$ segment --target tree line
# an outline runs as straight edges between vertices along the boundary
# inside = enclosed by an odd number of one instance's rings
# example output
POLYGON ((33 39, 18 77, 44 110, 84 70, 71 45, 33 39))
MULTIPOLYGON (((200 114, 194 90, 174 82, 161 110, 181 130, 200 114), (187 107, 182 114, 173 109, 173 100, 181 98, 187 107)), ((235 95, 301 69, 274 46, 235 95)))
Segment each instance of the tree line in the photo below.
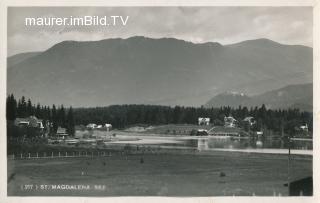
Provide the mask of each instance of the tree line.
POLYGON ((34 116, 39 119, 42 119, 43 125, 48 128, 50 128, 50 132, 55 133, 57 132, 58 127, 66 128, 69 135, 74 135, 75 131, 75 125, 73 111, 73 107, 69 107, 68 111, 63 105, 58 106, 52 105, 53 107, 40 105, 41 103, 33 104, 30 99, 26 100, 24 96, 17 100, 12 93, 11 95, 7 96, 6 103, 6 116, 8 121, 13 121, 17 118, 26 118, 32 116, 34 116))
POLYGON ((17 101, 12 94, 7 97, 7 120, 13 120, 18 117, 26 117, 33 115, 45 121, 50 121, 55 132, 59 126, 67 128, 70 134, 74 134, 74 125, 86 125, 90 123, 101 124, 110 123, 115 128, 121 129, 133 125, 152 125, 175 124, 197 124, 199 117, 208 117, 214 125, 220 126, 224 125, 224 116, 232 116, 239 121, 240 127, 246 127, 242 121, 245 117, 252 116, 256 120, 256 124, 252 130, 270 130, 274 132, 278 132, 293 133, 298 130, 299 126, 307 124, 310 131, 312 131, 312 120, 313 122, 312 112, 305 112, 298 109, 267 109, 265 105, 250 108, 241 106, 237 108, 232 108, 228 106, 217 108, 191 107, 177 106, 173 107, 156 105, 115 105, 104 107, 78 108, 73 109, 70 107, 67 111, 63 105, 58 106, 52 105, 52 107, 33 104, 30 99, 26 100, 24 96, 17 101))
POLYGON ((307 124, 311 132, 312 130, 312 112, 302 112, 298 109, 280 109, 276 110, 268 109, 263 105, 259 107, 251 107, 251 108, 239 106, 238 108, 232 108, 228 106, 217 108, 191 107, 177 106, 173 107, 153 105, 114 105, 106 107, 84 108, 76 108, 74 114, 75 118, 75 122, 77 125, 91 123, 101 124, 106 123, 111 123, 116 128, 124 128, 133 125, 141 124, 148 125, 175 124, 198 124, 198 117, 208 117, 214 125, 220 126, 224 125, 224 116, 232 116, 239 121, 240 127, 245 127, 244 117, 252 116, 256 121, 256 125, 253 126, 252 130, 269 130, 280 133, 282 130, 286 133, 294 133, 302 125, 307 124))

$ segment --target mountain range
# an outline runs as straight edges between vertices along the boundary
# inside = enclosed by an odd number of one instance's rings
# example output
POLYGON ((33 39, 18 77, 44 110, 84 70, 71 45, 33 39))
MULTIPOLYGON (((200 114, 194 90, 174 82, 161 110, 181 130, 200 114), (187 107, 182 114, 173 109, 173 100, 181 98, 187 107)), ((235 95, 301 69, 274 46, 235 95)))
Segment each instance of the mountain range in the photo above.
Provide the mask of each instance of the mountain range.
POLYGON ((260 106, 263 104, 265 104, 267 108, 274 109, 298 108, 301 110, 312 112, 313 106, 313 87, 311 82, 307 84, 291 85, 275 90, 269 91, 260 95, 248 96, 242 93, 232 92, 227 92, 216 95, 203 106, 208 107, 215 107, 228 106, 233 107, 244 106, 251 107, 260 106))
POLYGON ((150 104, 200 106, 213 97, 224 92, 237 91, 250 96, 257 95, 289 85, 296 84, 311 83, 313 78, 312 69, 312 48, 299 45, 285 45, 266 39, 249 40, 229 45, 222 45, 216 42, 198 43, 193 43, 173 38, 164 38, 156 39, 138 36, 124 39, 117 38, 98 41, 63 41, 42 52, 28 53, 8 57, 7 78, 7 92, 12 93, 18 97, 23 95, 44 105, 58 104, 71 105, 75 107, 104 106, 115 104, 150 104))
POLYGON ((14 55, 8 58, 7 62, 7 66, 10 67, 15 65, 29 58, 33 57, 37 55, 42 52, 25 52, 27 53, 22 53, 14 55))

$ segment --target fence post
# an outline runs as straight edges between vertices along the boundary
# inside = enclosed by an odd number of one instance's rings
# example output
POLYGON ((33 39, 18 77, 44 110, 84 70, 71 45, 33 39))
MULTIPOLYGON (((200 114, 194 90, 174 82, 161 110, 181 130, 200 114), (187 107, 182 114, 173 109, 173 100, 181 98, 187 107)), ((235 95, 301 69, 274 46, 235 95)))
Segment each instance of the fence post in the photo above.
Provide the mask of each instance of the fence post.
POLYGON ((44 152, 43 157, 46 158, 47 156, 46 157, 46 152, 44 152))
POLYGON ((21 152, 20 157, 22 160, 22 154, 21 152))
POLYGON ((38 151, 36 154, 36 158, 38 158, 38 151))
POLYGON ((59 150, 58 156, 60 157, 60 152, 59 150))
POLYGON ((53 153, 52 151, 51 156, 53 159, 53 153))
POLYGON ((65 157, 67 157, 67 151, 65 154, 65 157))
POLYGON ((79 157, 81 157, 81 152, 79 150, 79 157))
POLYGON ((15 155, 13 153, 12 158, 13 156, 13 161, 15 159, 15 155))

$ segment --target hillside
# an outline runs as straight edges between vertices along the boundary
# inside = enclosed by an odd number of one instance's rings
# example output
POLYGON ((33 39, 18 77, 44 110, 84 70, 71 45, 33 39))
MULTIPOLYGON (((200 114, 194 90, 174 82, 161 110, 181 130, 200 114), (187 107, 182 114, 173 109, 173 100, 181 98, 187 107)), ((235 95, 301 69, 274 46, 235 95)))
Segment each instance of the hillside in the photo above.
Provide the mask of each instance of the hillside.
POLYGON ((11 56, 7 58, 8 67, 14 66, 15 65, 19 63, 28 59, 29 58, 31 58, 39 54, 41 52, 25 52, 27 53, 22 53, 11 56))
POLYGON ((265 104, 267 108, 276 109, 297 108, 308 111, 312 111, 313 101, 313 88, 311 83, 307 83, 309 84, 289 85, 285 87, 267 92, 262 94, 249 97, 249 96, 237 94, 233 94, 223 93, 218 95, 214 97, 205 104, 205 107, 216 107, 225 106, 238 107, 239 105, 251 107, 258 106, 265 104))
POLYGON ((18 96, 24 95, 43 104, 57 104, 72 105, 76 107, 103 106, 114 104, 151 104, 199 106, 221 92, 232 91, 239 91, 248 95, 259 94, 291 84, 307 83, 312 81, 312 48, 301 46, 284 45, 265 39, 252 40, 225 46, 213 42, 198 44, 171 38, 154 39, 143 37, 132 37, 127 39, 109 39, 98 41, 79 42, 73 41, 65 41, 55 45, 47 50, 13 65, 8 65, 8 93, 13 93, 18 96))

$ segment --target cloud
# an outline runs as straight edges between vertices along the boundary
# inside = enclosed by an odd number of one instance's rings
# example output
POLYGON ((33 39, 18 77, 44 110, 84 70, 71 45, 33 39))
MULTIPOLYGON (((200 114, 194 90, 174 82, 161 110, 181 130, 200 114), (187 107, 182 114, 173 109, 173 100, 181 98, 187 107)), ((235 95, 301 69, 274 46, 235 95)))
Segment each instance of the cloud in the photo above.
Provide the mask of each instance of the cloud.
POLYGON ((267 38, 281 43, 290 44, 298 44, 312 46, 312 7, 10 7, 8 10, 8 55, 12 55, 17 53, 31 51, 42 51, 50 47, 59 42, 66 40, 73 40, 86 41, 117 37, 126 38, 132 36, 140 35, 157 38, 164 37, 173 37, 198 43, 199 42, 215 41, 224 44, 228 44, 251 39, 260 38, 267 38), (29 17, 43 17, 47 16, 64 17, 77 17, 86 15, 99 16, 121 15, 126 16, 130 16, 128 24, 125 27, 121 26, 110 27, 96 26, 72 26, 28 27, 24 25, 24 18, 29 17))

